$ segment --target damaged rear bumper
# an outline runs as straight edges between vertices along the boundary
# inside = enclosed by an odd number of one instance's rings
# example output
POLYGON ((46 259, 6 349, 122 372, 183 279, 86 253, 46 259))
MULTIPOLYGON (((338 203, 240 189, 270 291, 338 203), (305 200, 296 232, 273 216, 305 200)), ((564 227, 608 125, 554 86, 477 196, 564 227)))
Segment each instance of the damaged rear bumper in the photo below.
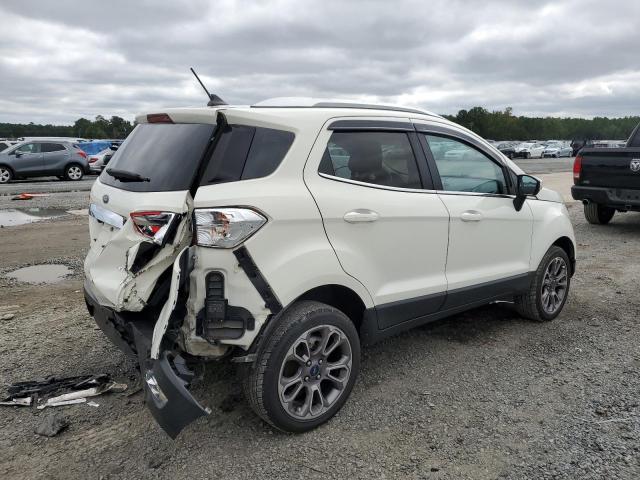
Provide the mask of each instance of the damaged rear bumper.
POLYGON ((187 367, 185 359, 180 355, 174 352, 163 351, 157 359, 149 358, 150 339, 144 336, 134 328, 133 331, 136 342, 139 358, 139 362, 146 405, 153 417, 163 430, 173 439, 187 426, 199 417, 209 414, 210 410, 201 406, 187 389, 193 378, 193 372, 187 367))
POLYGON ((187 257, 186 250, 176 260, 176 267, 169 298, 158 319, 146 318, 142 315, 121 313, 100 305, 95 296, 91 293, 89 285, 85 285, 85 299, 89 312, 103 332, 114 344, 128 355, 138 359, 146 404, 155 420, 171 438, 176 438, 180 431, 199 417, 209 414, 210 410, 201 406, 187 389, 194 375, 187 365, 185 358, 173 349, 160 347, 170 319, 177 302, 180 279, 180 263, 184 263, 187 257))

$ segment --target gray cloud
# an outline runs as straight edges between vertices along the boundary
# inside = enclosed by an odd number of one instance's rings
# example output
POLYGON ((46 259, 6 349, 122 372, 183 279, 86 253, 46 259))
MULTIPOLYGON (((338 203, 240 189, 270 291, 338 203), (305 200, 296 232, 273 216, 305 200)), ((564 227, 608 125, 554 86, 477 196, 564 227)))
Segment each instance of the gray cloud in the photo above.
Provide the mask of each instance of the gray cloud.
POLYGON ((171 106, 204 104, 205 97, 187 69, 193 64, 211 89, 230 102, 245 104, 276 96, 308 96, 352 98, 412 105, 443 113, 454 113, 459 109, 479 105, 492 109, 513 106, 515 114, 591 116, 620 116, 640 113, 640 60, 635 47, 639 42, 640 4, 623 0, 606 2, 588 0, 526 1, 342 1, 303 2, 290 0, 244 2, 195 0, 130 2, 117 0, 108 2, 3 0, 0 12, 0 121, 67 123, 81 116, 120 115, 131 119, 136 112, 171 106))

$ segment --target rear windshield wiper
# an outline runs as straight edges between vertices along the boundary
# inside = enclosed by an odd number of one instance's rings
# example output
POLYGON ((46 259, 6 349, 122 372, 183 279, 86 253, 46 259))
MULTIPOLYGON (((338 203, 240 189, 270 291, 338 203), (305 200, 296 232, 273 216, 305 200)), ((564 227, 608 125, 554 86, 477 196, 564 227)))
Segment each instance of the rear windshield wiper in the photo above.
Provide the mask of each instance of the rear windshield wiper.
POLYGON ((140 174, 135 173, 124 170, 112 169, 107 169, 106 172, 111 176, 122 182, 150 182, 150 178, 141 176, 140 174))

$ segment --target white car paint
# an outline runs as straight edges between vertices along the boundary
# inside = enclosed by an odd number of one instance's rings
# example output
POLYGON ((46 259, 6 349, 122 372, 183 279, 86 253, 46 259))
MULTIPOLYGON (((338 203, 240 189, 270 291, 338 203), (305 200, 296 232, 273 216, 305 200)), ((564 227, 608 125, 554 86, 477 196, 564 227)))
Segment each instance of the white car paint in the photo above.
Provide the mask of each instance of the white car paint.
POLYGON ((541 158, 543 153, 545 149, 545 145, 534 143, 521 143, 515 147, 516 154, 528 154, 528 158, 541 158))
MULTIPOLYGON (((324 177, 317 170, 331 133, 326 126, 335 119, 358 118, 441 126, 473 138, 517 175, 524 172, 477 135, 440 117, 387 110, 344 108, 256 108, 223 106, 218 108, 163 109, 177 123, 215 123, 218 110, 224 113, 229 123, 287 130, 295 133, 295 140, 280 166, 268 177, 200 187, 193 199, 188 191, 135 193, 107 186, 97 179, 91 193, 91 202, 100 204, 126 218, 135 210, 161 210, 185 214, 174 244, 167 245, 151 263, 135 276, 128 271, 128 258, 145 239, 136 234, 129 221, 120 231, 90 219, 91 247, 85 263, 86 280, 100 301, 118 311, 138 311, 143 308, 160 274, 173 264, 174 276, 171 295, 154 332, 153 350, 156 356, 167 325, 166 318, 173 308, 178 275, 176 257, 191 241, 191 211, 195 208, 248 206, 264 213, 268 222, 244 244, 281 304, 285 307, 309 290, 322 285, 340 285, 355 292, 367 308, 500 279, 534 271, 547 249, 558 239, 567 236, 575 246, 573 231, 561 197, 546 189, 526 200, 521 211, 514 210, 512 195, 454 194, 436 191, 387 188, 324 177), (376 216, 375 221, 349 222, 351 213, 376 216), (109 204, 103 205, 103 196, 109 195, 109 204), (471 214, 473 221, 462 220, 471 214)), ((219 357, 231 346, 249 349, 270 313, 229 249, 192 246, 196 265, 188 278, 191 286, 181 342, 184 350, 196 356, 219 357), (195 334, 196 316, 204 305, 206 273, 215 270, 225 273, 225 294, 230 304, 243 306, 255 317, 256 327, 235 340, 221 340, 214 346, 195 334)), ((146 123, 145 115, 137 116, 137 123, 146 123)))

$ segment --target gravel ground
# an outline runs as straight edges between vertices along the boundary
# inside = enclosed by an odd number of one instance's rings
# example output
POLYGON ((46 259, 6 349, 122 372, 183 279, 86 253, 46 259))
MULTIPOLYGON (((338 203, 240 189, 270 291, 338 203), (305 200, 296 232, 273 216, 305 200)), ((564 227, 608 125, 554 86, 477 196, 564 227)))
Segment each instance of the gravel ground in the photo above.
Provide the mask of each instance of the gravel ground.
MULTIPOLYGON (((0 478, 209 478, 242 479, 267 478, 552 479, 640 478, 640 350, 637 331, 640 300, 635 294, 640 280, 640 214, 617 215, 608 227, 587 225, 578 204, 569 206, 579 242, 578 267, 567 306, 556 322, 540 324, 519 319, 507 306, 487 307, 424 326, 364 350, 361 375, 347 404, 331 422, 303 436, 282 434, 265 425, 251 411, 239 392, 234 368, 227 364, 209 364, 203 382, 194 388, 195 395, 214 410, 210 416, 196 421, 173 442, 156 426, 143 404, 142 395, 110 394, 95 398, 99 408, 79 405, 41 411, 15 407, 0 407, 0 478), (34 434, 34 429, 53 413, 67 418, 70 427, 51 439, 34 434)), ((48 222, 0 229, 0 309, 15 311, 15 317, 0 321, 0 384, 51 376, 108 372, 135 391, 136 369, 97 329, 86 312, 81 293, 81 266, 87 245, 86 217, 67 216, 48 222), (3 279, 2 274, 23 265, 58 262, 73 268, 75 274, 54 285, 29 285, 3 279)), ((86 192, 83 206, 63 197, 48 200, 41 205, 86 207, 86 192)))

